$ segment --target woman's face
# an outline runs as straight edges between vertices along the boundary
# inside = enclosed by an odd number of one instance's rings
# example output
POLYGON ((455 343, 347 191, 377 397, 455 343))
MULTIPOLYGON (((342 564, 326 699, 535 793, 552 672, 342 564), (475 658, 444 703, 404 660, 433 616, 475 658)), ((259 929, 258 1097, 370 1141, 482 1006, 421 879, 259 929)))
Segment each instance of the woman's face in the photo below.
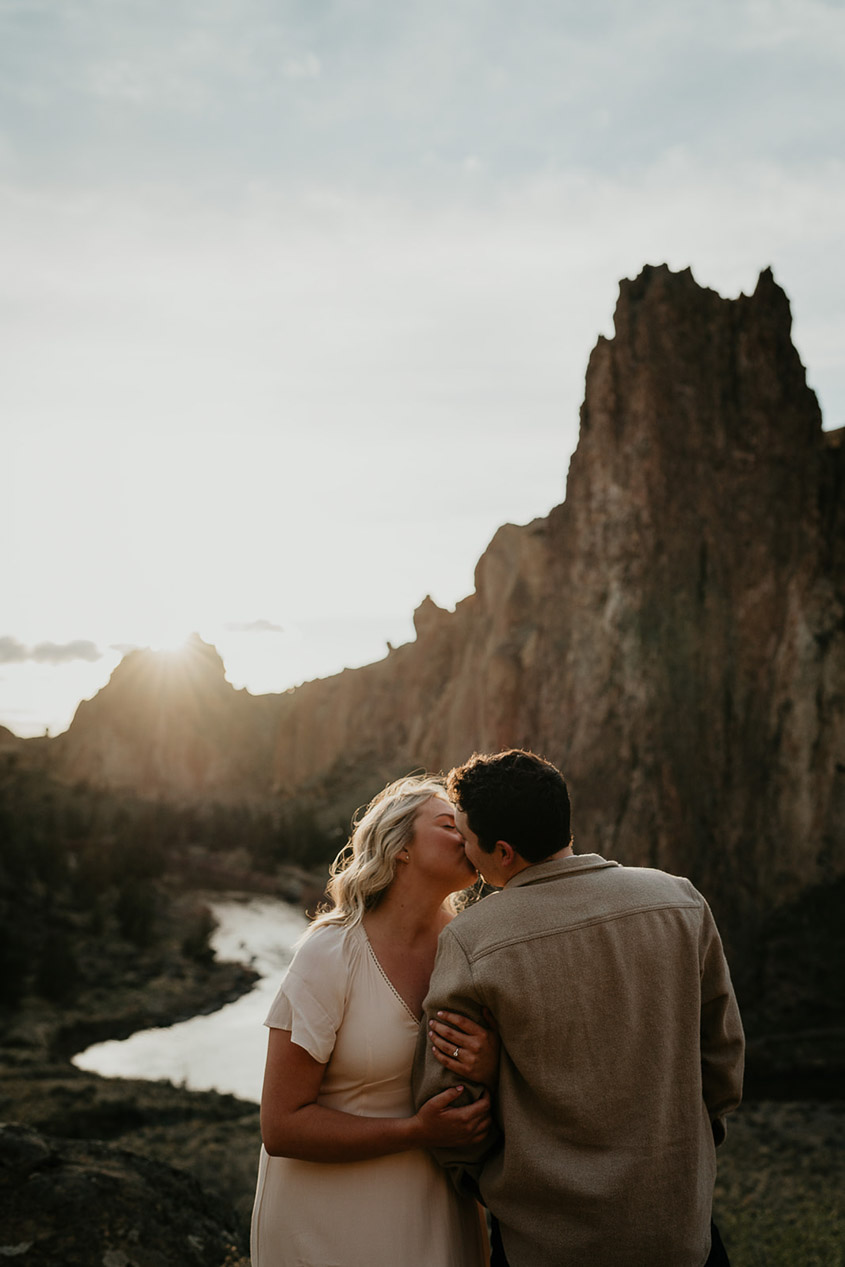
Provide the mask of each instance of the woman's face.
POLYGON ((408 849, 410 864, 428 876, 441 879, 448 892, 458 891, 471 885, 477 877, 477 871, 465 854, 463 838, 456 827, 454 806, 444 797, 434 796, 420 807, 415 818, 414 835, 408 849))

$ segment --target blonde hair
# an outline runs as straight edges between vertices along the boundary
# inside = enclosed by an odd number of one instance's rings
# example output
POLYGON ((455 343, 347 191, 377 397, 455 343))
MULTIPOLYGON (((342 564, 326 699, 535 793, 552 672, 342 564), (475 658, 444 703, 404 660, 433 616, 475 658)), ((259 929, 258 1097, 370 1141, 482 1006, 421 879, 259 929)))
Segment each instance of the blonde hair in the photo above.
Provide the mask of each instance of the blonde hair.
POLYGON ((352 835, 331 866, 327 893, 334 906, 320 909, 309 930, 325 925, 351 926, 360 922, 366 912, 374 908, 393 881, 399 854, 412 842, 418 810, 435 795, 445 797, 444 785, 438 778, 422 775, 402 778, 386 786, 353 821, 352 835))

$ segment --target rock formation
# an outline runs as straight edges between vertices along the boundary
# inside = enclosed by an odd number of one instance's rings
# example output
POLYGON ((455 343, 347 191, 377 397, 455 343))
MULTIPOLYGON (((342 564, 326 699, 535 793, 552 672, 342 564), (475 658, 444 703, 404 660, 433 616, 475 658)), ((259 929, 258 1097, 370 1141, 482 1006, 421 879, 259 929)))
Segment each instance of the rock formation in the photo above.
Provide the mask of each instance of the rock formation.
POLYGON ((443 768, 477 750, 528 744, 564 768, 574 794, 576 846, 695 875, 719 892, 722 905, 759 909, 790 898, 845 869, 845 458, 837 433, 827 434, 791 339, 788 301, 766 270, 752 296, 727 301, 663 266, 622 284, 612 340, 599 339, 588 368, 579 444, 571 462, 566 501, 544 520, 499 530, 476 569, 476 590, 450 615, 427 600, 415 615, 417 639, 374 665, 306 685, 281 700, 273 775, 280 791, 376 787, 384 776, 418 765, 443 768))
POLYGON ((190 688, 141 689, 141 652, 126 659, 99 697, 81 707, 68 733, 53 742, 58 767, 75 778, 171 797, 277 797, 346 814, 390 777, 416 767, 447 768, 476 750, 528 745, 563 766, 573 790, 576 847, 688 874, 717 899, 719 915, 739 936, 751 911, 756 917, 845 872, 845 457, 839 433, 823 433, 818 406, 791 340, 789 302, 766 270, 752 296, 729 301, 697 285, 690 273, 650 267, 621 286, 613 339, 600 338, 588 365, 579 443, 570 466, 566 500, 545 519, 500 529, 477 566, 475 591, 448 614, 427 598, 415 614, 416 642, 391 650, 385 660, 261 700, 227 686, 214 651, 197 643, 202 670, 190 688))
POLYGON ((194 635, 180 653, 133 650, 119 663, 106 687, 90 700, 80 703, 69 731, 50 742, 53 762, 64 778, 106 788, 126 790, 138 795, 180 801, 244 802, 266 794, 271 782, 270 758, 277 719, 277 696, 254 697, 244 690, 237 691, 225 680, 223 663, 215 649, 194 635))

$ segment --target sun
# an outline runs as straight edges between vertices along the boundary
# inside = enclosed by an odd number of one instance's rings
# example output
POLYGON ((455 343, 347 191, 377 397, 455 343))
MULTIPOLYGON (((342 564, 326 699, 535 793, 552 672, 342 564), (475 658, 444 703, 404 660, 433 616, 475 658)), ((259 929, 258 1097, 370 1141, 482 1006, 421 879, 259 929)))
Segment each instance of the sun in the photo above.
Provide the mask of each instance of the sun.
POLYGON ((191 642, 192 634, 182 630, 160 628, 150 633, 144 643, 154 652, 178 656, 186 652, 191 642))

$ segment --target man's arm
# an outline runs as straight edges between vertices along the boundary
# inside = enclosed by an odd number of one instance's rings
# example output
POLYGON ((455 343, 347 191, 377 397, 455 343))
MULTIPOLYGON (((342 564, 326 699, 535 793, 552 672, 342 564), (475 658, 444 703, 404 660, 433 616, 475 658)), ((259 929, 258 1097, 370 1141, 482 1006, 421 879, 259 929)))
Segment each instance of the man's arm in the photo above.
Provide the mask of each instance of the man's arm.
POLYGON ((720 937, 709 908, 705 901, 701 932, 701 1060, 703 1097, 709 1113, 716 1145, 722 1144, 726 1134, 725 1115, 738 1107, 741 1100, 745 1045, 742 1023, 720 937))
MULTIPOLYGON (((455 1101, 459 1105, 469 1099, 475 1100, 484 1093, 485 1087, 460 1078, 438 1062, 432 1051, 428 1035, 429 1020, 436 1016, 437 1010, 449 1010, 466 1016, 484 1026, 483 1002, 478 996, 470 964, 464 951, 451 929, 447 927, 440 935, 436 960, 424 1006, 414 1065, 412 1083, 416 1108, 442 1091, 461 1083, 465 1087, 464 1096, 455 1101)), ((479 1162, 498 1138, 499 1133, 495 1125, 483 1143, 472 1146, 431 1150, 439 1163, 450 1171, 458 1183, 459 1178, 455 1171, 462 1170, 477 1175, 479 1162)))

